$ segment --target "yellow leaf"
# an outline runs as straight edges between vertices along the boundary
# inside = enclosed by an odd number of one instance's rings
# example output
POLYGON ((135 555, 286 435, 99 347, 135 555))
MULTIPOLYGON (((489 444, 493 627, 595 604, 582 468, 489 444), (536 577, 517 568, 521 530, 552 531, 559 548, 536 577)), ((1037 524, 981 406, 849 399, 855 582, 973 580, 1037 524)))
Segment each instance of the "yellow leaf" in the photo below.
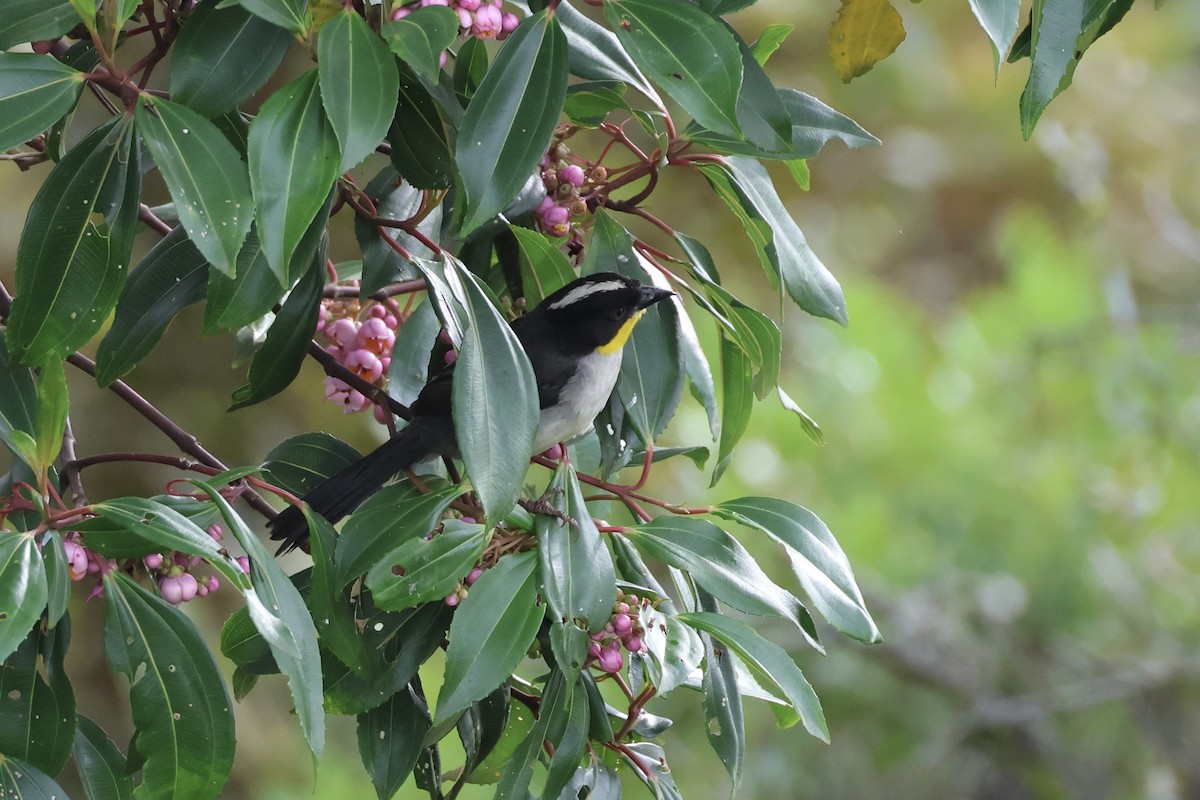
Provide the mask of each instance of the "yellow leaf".
POLYGON ((334 16, 345 8, 344 3, 339 0, 311 0, 308 6, 312 22, 311 30, 315 33, 317 31, 334 16))
POLYGON ((830 52, 835 68, 843 81, 847 82, 869 71, 876 63, 893 53, 906 36, 901 17, 888 0, 842 0, 842 5, 837 18, 830 29, 830 52))

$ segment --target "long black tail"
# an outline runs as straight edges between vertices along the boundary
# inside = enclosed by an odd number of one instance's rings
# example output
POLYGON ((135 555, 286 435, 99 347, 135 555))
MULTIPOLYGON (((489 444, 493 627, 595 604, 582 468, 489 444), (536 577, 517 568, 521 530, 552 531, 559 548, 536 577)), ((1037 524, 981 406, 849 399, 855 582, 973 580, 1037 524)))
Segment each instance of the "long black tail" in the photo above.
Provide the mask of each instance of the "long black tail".
MULTIPOLYGON (((335 524, 382 487, 391 477, 430 455, 448 451, 453 443, 453 428, 450 420, 418 418, 394 437, 362 458, 327 479, 302 498, 315 512, 335 524)), ((303 544, 310 532, 303 514, 297 506, 288 506, 268 524, 272 539, 282 541, 276 555, 288 552, 303 544)))

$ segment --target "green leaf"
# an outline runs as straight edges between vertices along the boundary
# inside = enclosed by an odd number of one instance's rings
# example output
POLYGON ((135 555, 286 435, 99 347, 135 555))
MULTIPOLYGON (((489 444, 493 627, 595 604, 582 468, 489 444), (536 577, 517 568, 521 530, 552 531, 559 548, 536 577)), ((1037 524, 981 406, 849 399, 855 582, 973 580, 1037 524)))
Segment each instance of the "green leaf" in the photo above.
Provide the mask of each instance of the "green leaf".
POLYGON ((63 624, 48 632, 39 625, 33 629, 15 651, 0 666, 0 750, 6 758, 18 758, 51 775, 58 775, 71 752, 72 739, 75 734, 75 696, 63 668, 63 661, 69 642, 69 624, 63 624))
POLYGON ((69 400, 64 368, 62 364, 52 364, 43 367, 38 376, 38 406, 35 438, 37 443, 38 467, 41 472, 51 469, 60 452, 69 412, 69 400))
POLYGON ((790 149, 792 141, 792 128, 789 114, 781 99, 780 94, 755 58, 749 46, 744 43, 732 28, 726 26, 736 42, 741 55, 743 72, 742 86, 738 95, 736 108, 738 121, 748 143, 767 151, 790 149))
POLYGON ((19 245, 16 268, 16 294, 7 331, 9 355, 22 364, 40 364, 61 359, 87 342, 100 328, 115 303, 128 265, 136 226, 141 177, 139 150, 133 146, 132 119, 121 114, 93 131, 73 148, 46 178, 30 208, 19 245))
POLYGON ((802 430, 813 442, 819 446, 824 444, 823 433, 818 423, 811 417, 786 393, 782 387, 777 387, 777 394, 784 408, 792 412, 799 418, 802 430))
MULTIPOLYGON (((84 85, 83 73, 61 63, 49 55, 0 52, 0 151, 22 144, 44 131, 70 111, 76 103, 84 85)), ((4 15, 13 13, 6 9, 4 15)))
POLYGON ((733 783, 733 795, 737 794, 743 772, 746 743, 742 699, 733 662, 724 652, 718 653, 710 634, 701 631, 700 637, 704 647, 705 661, 702 682, 706 737, 729 774, 733 783))
MULTIPOLYGON (((685 371, 679 341, 679 315, 682 309, 675 297, 651 306, 638 322, 625 346, 616 392, 625 408, 626 420, 643 443, 649 443, 664 430, 673 415, 682 391, 685 371)), ((613 270, 644 283, 666 288, 657 274, 643 265, 634 249, 632 235, 606 213, 597 213, 593 236, 581 271, 584 275, 605 270, 613 270)))
POLYGON ((244 593, 251 618, 258 630, 267 641, 281 671, 287 675, 296 713, 308 744, 317 759, 322 755, 325 743, 325 717, 322 701, 321 665, 315 626, 299 592, 266 550, 260 540, 215 489, 199 481, 193 481, 220 509, 226 528, 243 548, 250 560, 252 588, 244 593))
POLYGON ((420 539, 435 529, 448 506, 462 492, 462 488, 453 485, 423 493, 406 480, 385 487, 371 497, 349 517, 338 540, 336 556, 339 572, 339 583, 343 585, 365 573, 388 553, 411 539, 420 539))
POLYGON ((288 491, 297 496, 303 496, 329 477, 360 459, 363 455, 354 448, 333 436, 323 432, 310 432, 286 439, 269 452, 261 467, 265 480, 288 491))
POLYGON ((582 620, 588 633, 601 631, 613 611, 616 577, 611 556, 598 531, 587 507, 574 469, 565 463, 557 469, 548 490, 558 510, 574 521, 574 526, 555 516, 541 513, 535 517, 535 529, 538 539, 539 574, 542 597, 548 605, 552 620, 570 624, 573 620, 582 620))
POLYGON ((529 359, 512 329, 497 310, 487 291, 461 263, 452 259, 447 274, 455 273, 462 284, 468 322, 453 375, 452 407, 457 439, 466 468, 489 521, 494 522, 506 516, 519 497, 539 418, 538 388, 529 359), (483 408, 490 409, 488 414, 476 413, 483 408))
POLYGON ((244 163, 235 148, 214 124, 187 107, 167 100, 147 95, 137 105, 136 118, 138 130, 150 150, 168 188, 181 222, 193 244, 215 268, 232 278, 238 253, 253 220, 250 187, 244 163))
POLYGON ((710 522, 696 518, 671 516, 659 518, 627 531, 625 535, 637 548, 649 556, 689 572, 698 584, 731 606, 747 613, 765 616, 779 616, 792 621, 807 635, 813 636, 811 619, 797 599, 770 580, 750 554, 734 537, 710 522))
POLYGON ((133 793, 132 776, 127 773, 125 757, 103 730, 89 718, 78 715, 72 754, 88 800, 131 800, 133 793))
POLYGON ((1017 32, 1019 22, 1020 0, 969 0, 970 7, 980 25, 989 38, 994 55, 995 71, 997 76, 1017 32))
POLYGON ((220 794, 232 766, 235 743, 231 698, 203 638, 182 612, 146 590, 119 571, 105 575, 105 652, 111 668, 129 678, 133 721, 137 731, 134 742, 138 754, 145 759, 139 797, 158 798, 190 797, 215 798, 220 794))
POLYGON ((209 272, 207 261, 180 225, 158 242, 132 271, 121 293, 112 324, 97 350, 97 382, 104 387, 126 374, 154 348, 175 316, 185 307, 203 299, 209 272))
POLYGON ((260 402, 274 396, 291 384, 299 373, 316 327, 326 271, 323 258, 315 258, 308 272, 284 302, 268 332, 262 346, 255 354, 248 372, 248 384, 236 392, 230 410, 240 409, 260 402))
POLYGON ((403 19, 386 22, 380 30, 392 52, 411 67, 419 75, 436 83, 441 70, 439 60, 442 53, 458 38, 459 22, 457 14, 448 7, 435 5, 417 9, 403 19))
POLYGON ((395 169, 409 184, 422 189, 444 189, 454 184, 454 158, 450 151, 442 115, 436 102, 411 68, 402 64, 400 68, 400 91, 395 116, 388 133, 388 140, 392 148, 390 158, 395 169))
POLYGON ((564 713, 552 722, 552 727, 555 731, 550 740, 553 750, 543 791, 544 798, 558 797, 573 775, 585 753, 588 742, 590 706, 585 685, 576 681, 567 699, 567 706, 564 713))
POLYGON ((322 100, 329 120, 341 145, 342 157, 338 167, 339 173, 349 170, 373 152, 387 132, 395 111, 398 92, 398 75, 395 62, 385 45, 360 15, 347 7, 321 26, 317 44, 319 80, 322 100))
POLYGON ((0 759, 0 796, 17 800, 56 800, 67 797, 64 791, 51 777, 35 767, 18 758, 6 756, 0 759))
POLYGON ((765 532, 783 545, 793 570, 817 610, 836 629, 861 641, 871 643, 881 641, 881 635, 865 605, 847 557, 826 525, 807 509, 784 500, 761 497, 746 497, 721 503, 713 508, 713 513, 765 532))
POLYGON ((721 340, 722 390, 722 418, 717 463, 714 469, 711 485, 715 485, 729 465, 734 448, 747 428, 753 407, 752 386, 752 365, 745 352, 723 334, 721 340))
POLYGON ((307 12, 308 0, 222 0, 217 8, 224 9, 237 5, 271 23, 306 38, 310 16, 307 12))
POLYGON ((471 588, 467 598, 458 607, 451 625, 446 656, 445 679, 438 698, 434 724, 439 725, 452 719, 471 704, 487 695, 507 680, 534 639, 544 614, 543 608, 537 604, 537 560, 532 552, 504 556, 493 569, 486 570, 471 588))
POLYGON ((795 28, 792 24, 777 23, 766 26, 760 36, 750 47, 751 55, 760 66, 764 66, 769 59, 778 49, 795 28))
POLYGON ((737 113, 737 101, 742 84, 742 64, 736 40, 723 25, 686 0, 611 0, 604 5, 605 15, 625 49, 659 86, 703 126, 736 137, 743 135, 737 113))
POLYGON ((264 252, 281 285, 287 285, 286 267, 313 219, 324 204, 338 173, 340 153, 337 139, 322 107, 316 69, 311 69, 299 78, 278 89, 262 106, 250 128, 249 141, 249 169, 255 204, 255 220, 264 252))
POLYGON ((1085 0, 1034 0, 1031 13, 1032 25, 1032 60, 1030 74, 1020 100, 1020 114, 1023 138, 1029 139, 1034 127, 1048 104, 1071 79, 1078 38, 1084 29, 1085 0))
POLYGON ((358 716, 357 738, 360 756, 380 800, 390 800, 412 772, 424 746, 423 739, 431 724, 426 703, 406 687, 375 708, 358 716))
POLYGON ((782 203, 764 167, 753 159, 736 156, 727 158, 725 165, 706 164, 700 168, 714 190, 743 222, 765 269, 776 283, 780 276, 788 293, 801 308, 811 314, 831 319, 843 325, 848 324, 844 298, 839 284, 812 251, 800 230, 782 203))
POLYGON ((230 616, 222 627, 219 645, 221 653, 238 667, 236 668, 252 675, 278 674, 280 670, 269 645, 256 628, 247 608, 243 606, 230 616))
POLYGON ((23 642, 45 609, 48 601, 48 587, 44 564, 32 534, 17 534, 0 531, 0 621, 0 663, 4 662, 23 642))
POLYGON ((358 617, 357 608, 359 598, 354 598, 336 582, 334 556, 337 534, 330 522, 309 508, 304 508, 304 516, 308 526, 313 566, 307 599, 320 641, 325 652, 331 653, 357 677, 366 683, 379 684, 383 673, 383 654, 371 645, 358 617))
POLYGON ((92 504, 91 509, 95 516, 74 526, 83 533, 88 547, 111 558, 139 558, 147 554, 174 551, 202 557, 218 569, 236 586, 243 588, 250 585, 238 566, 205 530, 183 514, 155 500, 137 497, 125 497, 92 504))
POLYGON ((491 536, 483 525, 465 523, 458 520, 447 520, 443 525, 443 530, 431 539, 420 536, 409 538, 383 555, 366 574, 366 582, 376 606, 384 610, 397 611, 444 598, 453 592, 476 564, 491 536))
POLYGON ((18 44, 57 38, 78 24, 79 18, 69 0, 6 0, 3 13, 0 17, 0 50, 6 50, 18 44))
POLYGON ((95 30, 97 22, 97 7, 98 3, 94 0, 70 0, 71 4, 79 17, 88 28, 90 30, 95 30))
POLYGON ((397 334, 388 370, 387 392, 390 397, 407 406, 412 404, 427 381, 430 355, 440 328, 432 303, 423 301, 402 324, 397 334))
POLYGON ((55 529, 46 533, 42 541, 42 553, 47 579, 48 596, 47 607, 47 627, 55 627, 65 614, 70 598, 72 583, 61 534, 55 529))
POLYGON ((652 101, 656 107, 663 108, 663 102, 653 87, 627 53, 614 33, 578 11, 564 0, 556 6, 556 15, 569 44, 569 68, 571 73, 587 80, 620 82, 631 85, 652 101))
POLYGON ((576 278, 575 271, 560 248, 564 240, 551 238, 539 232, 511 224, 510 229, 516 238, 520 251, 520 262, 521 280, 527 307, 532 308, 558 289, 576 278))
POLYGON ((12 434, 17 431, 31 437, 34 432, 37 414, 37 389, 32 370, 13 366, 9 360, 4 331, 0 329, 0 442, 16 453, 16 448, 12 439, 12 434))
MULTIPOLYGON (((416 228, 431 240, 439 237, 442 219, 442 210, 440 205, 432 209, 422 208, 426 202, 425 192, 408 182, 403 182, 391 167, 385 167, 368 186, 368 194, 375 195, 374 200, 378 215, 383 219, 406 220, 425 213, 416 228), (371 191, 382 183, 388 186, 380 196, 371 191), (389 176, 391 180, 381 180, 389 176)), ((355 219, 355 231, 363 251, 363 272, 360 284, 360 299, 364 301, 373 293, 395 281, 415 279, 419 274, 412 263, 383 239, 382 231, 360 218, 355 219)), ((396 228, 385 228, 386 233, 411 256, 418 258, 432 257, 433 251, 409 232, 396 228)))
MULTIPOLYGON (((705 410, 713 440, 718 438, 720 430, 720 413, 716 398, 716 390, 712 369, 700 343, 698 335, 691 319, 680 303, 677 308, 679 328, 679 341, 683 354, 685 371, 688 377, 693 395, 701 404, 705 410)), ((687 455, 695 460, 698 467, 702 468, 709 455, 707 448, 688 448, 687 455)))
POLYGON ((468 106, 458 136, 456 161, 464 194, 459 229, 465 235, 503 210, 528 181, 549 144, 563 106, 567 81, 567 42, 556 17, 542 11, 525 19, 505 42, 468 106))
POLYGON ((533 766, 543 748, 551 726, 561 721, 566 705, 569 690, 565 688, 563 673, 556 669, 551 672, 539 702, 539 714, 527 733, 513 749, 500 775, 494 796, 495 800, 517 800, 530 796, 529 788, 533 775, 533 766))
POLYGON ((710 634, 735 652, 747 662, 758 677, 763 678, 779 689, 799 714, 807 732, 828 744, 829 738, 828 729, 819 701, 812 688, 799 669, 783 649, 763 638, 746 624, 717 613, 698 612, 681 614, 677 618, 697 629, 710 634))
POLYGON ((563 112, 573 123, 587 127, 598 127, 610 113, 618 109, 632 109, 624 97, 627 88, 626 84, 617 82, 593 82, 572 85, 568 90, 563 112))
POLYGON ((172 100, 183 104, 208 117, 214 117, 236 109, 256 92, 276 70, 294 38, 289 32, 239 7, 218 8, 218 0, 206 0, 196 6, 186 19, 171 49, 170 91, 172 100))
POLYGON ((464 101, 470 101, 487 71, 489 60, 488 54, 483 40, 475 37, 468 37, 456 53, 453 75, 453 83, 456 94, 464 101))

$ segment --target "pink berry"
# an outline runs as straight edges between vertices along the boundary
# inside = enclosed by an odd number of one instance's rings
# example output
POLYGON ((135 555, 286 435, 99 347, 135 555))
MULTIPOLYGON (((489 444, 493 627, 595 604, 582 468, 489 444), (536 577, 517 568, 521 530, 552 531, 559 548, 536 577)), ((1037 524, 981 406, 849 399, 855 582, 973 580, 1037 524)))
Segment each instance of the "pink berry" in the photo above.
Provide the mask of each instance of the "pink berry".
POLYGON ((570 164, 558 171, 559 178, 577 188, 583 185, 586 176, 584 170, 579 166, 574 164, 570 164))
POLYGON ((383 319, 388 315, 388 311, 387 307, 380 304, 373 304, 367 312, 370 318, 383 319))
POLYGON ((250 562, 247 556, 240 556, 235 559, 241 569, 245 574, 250 574, 250 562))
POLYGON ((405 7, 395 9, 392 13, 391 18, 393 20, 399 20, 408 16, 412 13, 412 9, 405 7))
POLYGON ((606 648, 601 651, 597 659, 602 670, 611 674, 620 671, 623 665, 623 657, 620 651, 606 648))
POLYGON ((474 524, 477 522, 476 518, 469 516, 461 516, 461 521, 468 524, 474 524))
POLYGON ((447 365, 454 364, 456 361, 458 356, 457 352, 453 350, 448 350, 444 356, 444 360, 447 365))
POLYGON ((618 602, 615 607, 616 614, 628 614, 630 610, 630 606, 626 603, 622 602, 618 602))
POLYGON ((501 20, 501 33, 497 38, 505 38, 510 34, 518 27, 520 20, 516 15, 509 12, 503 12, 501 20))
POLYGON ((195 597, 199 588, 199 584, 191 573, 183 573, 177 577, 183 602, 189 601, 195 597))
POLYGON ((633 622, 630 616, 626 614, 620 614, 614 618, 613 623, 614 631, 620 636, 624 637, 632 631, 633 626, 633 622))
POLYGON ((632 653, 635 652, 642 652, 645 648, 644 641, 639 637, 633 636, 625 639, 625 646, 628 651, 632 653))
POLYGON ((398 327, 398 322, 397 318, 393 315, 389 313, 384 317, 384 321, 390 329, 394 330, 398 327))
POLYGON ((469 586, 473 585, 483 573, 481 568, 476 567, 472 569, 465 579, 465 583, 469 586))
POLYGON ((601 648, 599 644, 594 642, 589 644, 588 651, 590 658, 597 659, 601 654, 601 648))
POLYGON ((472 12, 478 9, 480 5, 480 0, 458 0, 457 4, 459 8, 467 11, 472 12))
POLYGON ((541 453, 543 456, 551 460, 561 460, 563 456, 563 448, 561 443, 557 443, 541 453))
POLYGON ((159 586, 160 592, 164 600, 173 605, 178 605, 182 602, 183 594, 183 590, 178 577, 165 577, 159 580, 159 586))
POLYGON ((209 592, 214 592, 218 590, 220 586, 220 583, 218 579, 215 575, 210 575, 207 581, 206 585, 209 592))
POLYGON ((220 542, 224 536, 220 525, 214 523, 207 528, 207 532, 215 541, 220 542))
POLYGON ((444 598, 444 604, 450 607, 454 607, 458 605, 460 601, 460 599, 457 593, 451 593, 444 598))
POLYGON ((159 553, 153 553, 143 557, 143 562, 147 569, 154 570, 161 568, 164 560, 163 555, 159 553))

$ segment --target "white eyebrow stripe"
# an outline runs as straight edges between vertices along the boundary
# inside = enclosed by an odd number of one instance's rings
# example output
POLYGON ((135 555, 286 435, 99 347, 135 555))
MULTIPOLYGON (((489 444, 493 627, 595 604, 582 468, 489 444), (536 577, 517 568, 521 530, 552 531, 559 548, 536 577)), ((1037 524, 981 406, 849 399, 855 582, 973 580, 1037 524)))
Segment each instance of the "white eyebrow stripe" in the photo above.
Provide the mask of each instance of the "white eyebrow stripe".
POLYGON ((550 309, 557 310, 563 308, 598 293, 612 291, 626 288, 626 284, 616 280, 611 280, 598 283, 587 284, 574 288, 565 296, 551 305, 550 309))

